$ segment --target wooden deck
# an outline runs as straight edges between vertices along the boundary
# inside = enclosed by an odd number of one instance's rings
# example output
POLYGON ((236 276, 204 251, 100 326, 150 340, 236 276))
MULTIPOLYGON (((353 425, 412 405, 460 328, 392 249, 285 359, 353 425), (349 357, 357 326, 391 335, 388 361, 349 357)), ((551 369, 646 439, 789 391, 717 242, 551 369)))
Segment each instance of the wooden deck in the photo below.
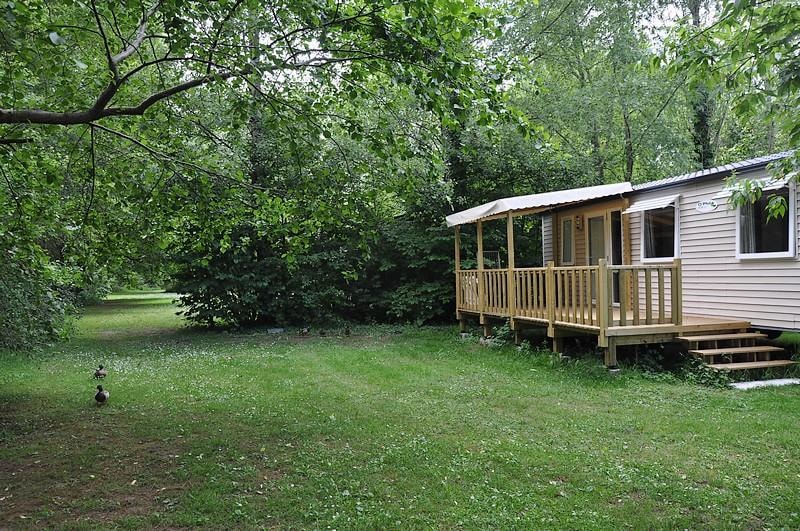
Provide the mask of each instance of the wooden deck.
POLYGON ((750 328, 750 322, 719 317, 684 314, 682 310, 682 284, 680 259, 666 264, 633 266, 609 265, 603 260, 596 266, 556 267, 551 263, 541 268, 456 270, 457 316, 462 323, 465 317, 477 317, 484 328, 484 335, 491 335, 492 321, 509 320, 511 328, 517 332, 524 326, 545 326, 555 351, 561 351, 562 338, 582 334, 597 335, 599 347, 606 349, 605 365, 616 366, 616 346, 675 341, 678 336, 697 333, 742 332, 750 328))

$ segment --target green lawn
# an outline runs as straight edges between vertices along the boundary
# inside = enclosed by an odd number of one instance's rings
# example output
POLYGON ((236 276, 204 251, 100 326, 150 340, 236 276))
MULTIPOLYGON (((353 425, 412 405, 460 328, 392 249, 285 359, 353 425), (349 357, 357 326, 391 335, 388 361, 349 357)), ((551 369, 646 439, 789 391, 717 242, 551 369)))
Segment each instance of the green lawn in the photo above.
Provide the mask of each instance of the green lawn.
POLYGON ((351 337, 215 333, 186 330, 163 294, 122 294, 85 313, 77 338, 35 354, 0 355, 0 527, 137 528, 202 526, 212 528, 467 528, 490 527, 598 529, 621 528, 800 528, 800 386, 743 392, 653 381, 629 370, 617 379, 582 365, 559 365, 546 355, 521 355, 512 348, 490 349, 456 339, 456 328, 355 329, 351 337), (94 407, 92 368, 102 361, 109 370, 110 404, 94 407))

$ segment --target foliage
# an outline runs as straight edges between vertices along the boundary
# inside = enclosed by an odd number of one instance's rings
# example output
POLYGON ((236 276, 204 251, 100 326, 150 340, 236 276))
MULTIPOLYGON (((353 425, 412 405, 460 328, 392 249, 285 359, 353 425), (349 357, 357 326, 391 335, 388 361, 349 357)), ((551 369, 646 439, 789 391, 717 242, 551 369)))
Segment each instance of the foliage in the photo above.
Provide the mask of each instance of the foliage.
MULTIPOLYGON (((494 34, 493 11, 468 1, 432 0, 394 4, 371 0, 328 3, 242 0, 202 3, 174 0, 163 2, 136 1, 122 3, 10 2, 0 5, 0 150, 0 165, 6 186, 0 189, 2 223, 23 228, 30 244, 78 274, 75 287, 121 284, 143 278, 156 283, 172 272, 180 249, 204 256, 215 249, 225 253, 242 232, 275 243, 282 276, 306 266, 331 273, 295 286, 271 286, 304 301, 304 310, 333 298, 354 276, 350 255, 338 261, 336 245, 329 241, 326 249, 308 249, 318 238, 347 234, 346 253, 360 253, 374 234, 377 221, 389 219, 396 208, 392 196, 411 189, 437 167, 436 137, 442 126, 454 127, 465 107, 486 123, 501 109, 502 97, 496 90, 503 70, 471 44, 494 34), (334 286, 323 298, 319 285, 334 286), (424 161, 411 168, 408 158, 424 161), (362 225, 348 225, 352 216, 362 225)), ((417 294, 400 292, 389 311, 407 316, 404 299, 417 299, 417 294)), ((235 321, 258 320, 257 314, 236 316, 235 321)), ((431 299, 442 292, 434 288, 423 295, 431 299)))
POLYGON ((788 135, 790 144, 797 145, 800 141, 800 123, 794 114, 781 111, 797 108, 800 102, 800 66, 795 53, 800 39, 795 30, 800 20, 800 4, 795 0, 780 2, 758 2, 747 0, 725 0, 716 21, 708 28, 680 28, 677 34, 675 60, 671 67, 676 70, 687 68, 692 81, 709 79, 724 83, 730 94, 735 94, 736 102, 733 108, 740 115, 752 115, 759 111, 765 111, 771 116, 780 120, 788 135))
POLYGON ((728 387, 731 381, 728 372, 716 370, 711 368, 702 360, 693 356, 686 356, 684 362, 679 371, 679 376, 686 381, 690 383, 699 384, 711 387, 722 388, 728 387))
POLYGON ((662 12, 658 2, 633 0, 606 2, 550 0, 539 3, 521 2, 517 21, 497 44, 500 51, 518 57, 527 67, 515 80, 514 98, 533 123, 540 124, 548 133, 547 139, 573 185, 587 185, 630 180, 642 182, 688 171, 692 166, 689 116, 680 76, 669 75, 662 69, 651 70, 646 67, 656 45, 649 33, 648 21, 662 12))
POLYGON ((0 349, 24 349, 67 336, 71 330, 71 324, 66 316, 70 303, 74 298, 59 280, 57 268, 46 264, 41 267, 32 267, 31 263, 44 259, 40 256, 27 256, 24 250, 13 247, 0 247, 2 258, 0 262, 0 285, 3 295, 0 299, 0 349))

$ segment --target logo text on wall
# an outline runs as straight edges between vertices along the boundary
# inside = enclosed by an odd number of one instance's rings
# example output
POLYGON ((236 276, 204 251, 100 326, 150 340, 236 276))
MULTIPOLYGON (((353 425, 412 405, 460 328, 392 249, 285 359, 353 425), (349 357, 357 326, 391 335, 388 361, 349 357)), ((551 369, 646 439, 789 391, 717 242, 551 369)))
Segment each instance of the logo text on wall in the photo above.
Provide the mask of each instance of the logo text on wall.
POLYGON ((717 202, 712 199, 706 200, 698 201, 696 207, 697 212, 706 213, 715 211, 719 206, 717 202))

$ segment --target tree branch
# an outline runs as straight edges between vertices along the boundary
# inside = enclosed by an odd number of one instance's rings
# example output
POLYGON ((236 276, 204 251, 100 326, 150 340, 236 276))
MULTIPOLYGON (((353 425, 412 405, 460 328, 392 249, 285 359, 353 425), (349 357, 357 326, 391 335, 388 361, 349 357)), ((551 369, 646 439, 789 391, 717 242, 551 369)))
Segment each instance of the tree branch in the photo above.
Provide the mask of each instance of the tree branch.
POLYGON ((207 67, 206 73, 210 75, 211 63, 221 35, 225 25, 228 22, 238 9, 241 4, 242 0, 237 0, 235 4, 232 6, 219 25, 211 46, 208 53, 208 61, 209 63, 207 67))
POLYGON ((252 69, 248 67, 240 71, 208 75, 179 84, 151 95, 136 106, 130 107, 115 107, 105 108, 105 104, 110 100, 118 87, 117 83, 112 83, 101 95, 93 107, 87 110, 63 112, 29 109, 16 110, 12 109, 0 109, 0 123, 15 123, 65 125, 89 124, 106 117, 115 116, 133 116, 142 115, 148 108, 161 101, 174 95, 211 82, 217 80, 225 80, 235 76, 242 76, 250 73, 252 69))
POLYGON ((97 9, 95 0, 92 0, 91 5, 91 9, 97 25, 100 35, 102 39, 109 69, 112 73, 115 81, 119 79, 119 73, 117 67, 117 63, 114 62, 107 37, 99 14, 97 9))
POLYGON ((137 52, 141 44, 146 37, 146 33, 148 21, 153 15, 161 3, 157 2, 144 14, 133 39, 122 51, 110 58, 110 59, 116 66, 133 54, 137 52))
POLYGON ((129 141, 147 152, 153 157, 169 164, 186 167, 213 177, 248 188, 258 190, 266 190, 263 187, 236 180, 188 161, 175 158, 167 154, 157 150, 124 133, 99 124, 94 124, 93 127, 107 132, 129 141))

